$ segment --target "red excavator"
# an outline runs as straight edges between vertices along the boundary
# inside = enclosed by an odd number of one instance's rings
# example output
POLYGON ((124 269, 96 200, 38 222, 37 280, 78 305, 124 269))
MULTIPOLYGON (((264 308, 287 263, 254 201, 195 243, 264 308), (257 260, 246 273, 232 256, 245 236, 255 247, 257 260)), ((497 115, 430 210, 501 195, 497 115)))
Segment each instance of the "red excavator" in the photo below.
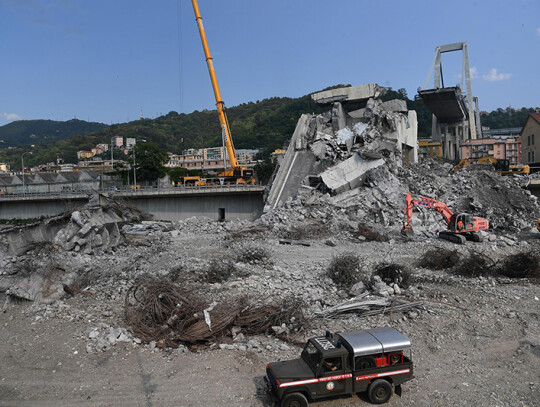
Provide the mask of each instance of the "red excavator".
POLYGON ((439 237, 452 242, 462 244, 467 240, 478 242, 483 240, 482 235, 478 232, 482 230, 489 230, 488 220, 483 218, 474 216, 464 213, 454 213, 448 208, 446 204, 431 198, 420 196, 420 199, 413 199, 411 192, 406 195, 404 214, 406 215, 406 219, 403 223, 402 233, 412 232, 412 227, 411 222, 414 205, 435 209, 442 215, 447 225, 448 230, 439 232, 439 237))

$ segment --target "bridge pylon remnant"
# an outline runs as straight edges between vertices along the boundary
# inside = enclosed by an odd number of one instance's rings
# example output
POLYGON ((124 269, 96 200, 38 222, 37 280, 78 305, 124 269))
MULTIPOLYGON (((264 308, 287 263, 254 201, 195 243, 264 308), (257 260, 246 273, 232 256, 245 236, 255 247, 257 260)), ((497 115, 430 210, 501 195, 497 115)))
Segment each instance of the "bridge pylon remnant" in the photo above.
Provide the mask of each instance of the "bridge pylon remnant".
POLYGON ((460 145, 467 139, 481 138, 481 127, 478 106, 478 98, 473 96, 472 89, 467 45, 466 41, 452 44, 437 46, 433 63, 423 89, 418 91, 419 96, 432 113, 432 140, 441 142, 443 149, 444 158, 455 160, 461 159, 460 145), (441 59, 441 54, 456 51, 462 51, 462 65, 461 86, 445 87, 441 59), (433 72, 434 89, 427 89, 433 72), (466 95, 462 92, 464 80, 466 88, 466 95))

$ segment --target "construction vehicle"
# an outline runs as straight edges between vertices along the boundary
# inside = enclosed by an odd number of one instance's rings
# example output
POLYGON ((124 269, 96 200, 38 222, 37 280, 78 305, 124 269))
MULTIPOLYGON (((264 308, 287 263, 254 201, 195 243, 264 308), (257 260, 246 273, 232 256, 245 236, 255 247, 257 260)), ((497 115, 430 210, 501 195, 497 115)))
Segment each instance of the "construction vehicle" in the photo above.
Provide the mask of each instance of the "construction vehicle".
POLYGON ((464 213, 455 213, 448 208, 446 204, 431 198, 420 196, 420 199, 413 199, 411 192, 406 195, 404 213, 406 217, 403 223, 402 231, 403 235, 412 232, 412 226, 411 224, 414 205, 434 209, 442 215, 447 225, 447 230, 439 232, 439 237, 443 239, 448 240, 455 243, 462 244, 467 240, 476 242, 480 242, 484 239, 479 232, 489 230, 489 221, 483 218, 474 216, 464 213))
POLYGON ((274 400, 278 401, 282 407, 307 407, 310 401, 347 396, 365 391, 371 403, 380 404, 388 402, 394 392, 401 396, 401 385, 413 378, 413 365, 411 353, 411 343, 408 338, 392 327, 383 327, 373 329, 333 334, 327 331, 325 336, 310 338, 302 351, 300 358, 286 361, 275 362, 267 364, 265 380, 267 389, 274 400))
POLYGON ((507 159, 499 159, 492 157, 481 157, 483 158, 469 159, 462 159, 452 170, 453 174, 464 167, 474 164, 490 164, 494 167, 497 172, 505 175, 514 174, 519 174, 526 175, 530 173, 530 167, 526 165, 519 164, 519 165, 510 164, 510 161, 507 159))
MULTIPOLYGON (((225 109, 225 105, 222 99, 207 40, 198 5, 197 0, 192 0, 193 7, 203 47, 216 101, 217 110, 220 122, 223 140, 226 147, 228 158, 231 168, 227 168, 226 160, 224 160, 225 167, 223 172, 218 174, 219 180, 214 183, 219 184, 251 184, 255 183, 253 176, 253 169, 249 169, 245 166, 240 166, 237 157, 233 142, 225 109)), ((208 178, 205 183, 213 183, 208 178)))
POLYGON ((540 218, 538 218, 537 223, 537 229, 540 233, 540 218))

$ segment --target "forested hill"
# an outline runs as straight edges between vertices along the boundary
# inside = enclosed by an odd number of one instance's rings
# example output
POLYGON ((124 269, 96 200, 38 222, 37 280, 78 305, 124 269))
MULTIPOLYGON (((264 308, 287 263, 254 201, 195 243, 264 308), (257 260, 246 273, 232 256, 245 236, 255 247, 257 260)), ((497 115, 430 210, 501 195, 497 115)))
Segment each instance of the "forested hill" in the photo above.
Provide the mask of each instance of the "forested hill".
MULTIPOLYGON (((166 115, 153 119, 144 119, 110 126, 73 120, 63 123, 69 127, 78 123, 81 127, 97 125, 104 128, 82 136, 83 130, 68 138, 64 138, 67 133, 58 122, 42 121, 36 122, 51 123, 52 133, 32 132, 29 128, 19 133, 18 145, 23 144, 23 138, 35 133, 35 138, 26 139, 25 144, 37 144, 32 150, 33 154, 27 156, 28 165, 36 165, 54 161, 58 157, 62 157, 66 162, 77 163, 76 152, 80 150, 87 150, 99 143, 110 143, 113 136, 132 137, 155 142, 160 147, 174 153, 180 153, 183 149, 221 146, 222 142, 218 116, 215 110, 203 110, 187 114, 171 111, 166 115), (38 144, 37 137, 41 137, 45 144, 38 144)), ((298 98, 271 98, 239 105, 228 109, 227 113, 236 149, 250 148, 263 148, 267 154, 277 148, 282 148, 285 142, 290 139, 300 116, 305 113, 320 113, 330 108, 317 106, 309 95, 298 98)), ((508 108, 482 114, 482 124, 493 128, 518 127, 524 125, 527 115, 534 110, 525 108, 517 110, 508 108)), ((421 102, 409 99, 404 88, 397 91, 389 90, 383 100, 398 98, 406 100, 409 108, 417 111, 419 138, 428 138, 431 133, 431 114, 421 102)), ((12 149, 0 149, 0 162, 7 162, 13 166, 20 165, 21 152, 30 150, 29 146, 12 149)), ((0 129, 11 128, 25 122, 15 122, 0 129)), ((347 110, 360 107, 348 105, 347 110)))
MULTIPOLYGON (((166 115, 153 119, 143 119, 121 124, 116 124, 83 136, 75 136, 44 145, 36 145, 33 149, 33 154, 25 157, 25 164, 27 160, 30 166, 54 161, 59 156, 67 162, 77 163, 76 152, 80 150, 87 150, 99 143, 110 143, 113 136, 134 137, 157 143, 159 147, 174 153, 181 153, 183 149, 222 146, 221 131, 218 116, 216 110, 203 110, 187 114, 171 111, 166 115)), ((271 98, 260 101, 247 103, 227 109, 227 114, 236 149, 251 148, 264 148, 267 152, 283 146, 284 142, 292 136, 299 117, 304 113, 318 113, 328 109, 317 106, 309 95, 299 98, 271 98)), ((30 148, 18 148, 9 150, 4 149, 0 150, 0 162, 6 162, 12 165, 20 165, 20 158, 22 151, 26 151, 30 148)))
MULTIPOLYGON (((282 147, 284 142, 290 138, 302 113, 320 112, 324 110, 316 105, 309 95, 299 98, 271 98, 260 101, 247 103, 232 107, 227 109, 227 115, 236 149, 251 148, 273 149, 282 147)), ((114 125, 91 135, 108 139, 114 136, 135 137, 155 141, 159 146, 172 152, 179 153, 182 149, 218 146, 222 145, 220 124, 216 110, 203 110, 187 114, 171 111, 166 115, 153 119, 145 119, 119 125, 114 125)))
POLYGON ((65 122, 48 120, 24 120, 16 121, 0 127, 0 140, 3 140, 0 145, 2 148, 22 145, 51 143, 77 135, 84 135, 107 127, 107 125, 100 123, 90 122, 74 119, 65 122))

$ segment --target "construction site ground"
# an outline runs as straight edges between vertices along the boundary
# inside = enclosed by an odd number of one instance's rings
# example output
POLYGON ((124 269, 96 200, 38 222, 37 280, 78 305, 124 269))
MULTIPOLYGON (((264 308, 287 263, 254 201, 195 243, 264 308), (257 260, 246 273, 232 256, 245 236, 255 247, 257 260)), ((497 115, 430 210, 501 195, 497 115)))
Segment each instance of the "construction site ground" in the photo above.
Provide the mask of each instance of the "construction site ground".
MULTIPOLYGON (((94 259, 93 269, 108 268, 107 282, 95 281, 88 290, 49 305, 9 300, 5 294, 0 295, 0 406, 272 406, 272 400, 264 390, 263 376, 268 362, 299 357, 300 347, 266 335, 244 338, 241 346, 220 347, 220 343, 232 344, 230 337, 211 341, 209 347, 194 349, 159 349, 144 343, 120 342, 103 351, 88 351, 89 333, 101 324, 127 328, 124 316, 124 296, 116 289, 132 280, 119 277, 126 268, 140 274, 170 270, 177 264, 200 264, 211 253, 219 253, 232 234, 220 227, 205 231, 184 228, 177 233, 164 231, 147 244, 128 244, 113 254, 104 254, 94 259), (257 346, 247 346, 254 339, 257 346)), ((365 261, 365 270, 385 261, 399 262, 412 268, 414 278, 404 293, 410 299, 424 300, 426 309, 361 318, 353 313, 330 320, 310 315, 309 328, 297 335, 303 338, 322 334, 324 330, 343 331, 390 325, 404 333, 412 342, 415 378, 403 386, 402 397, 393 396, 388 406, 536 406, 540 399, 540 284, 524 279, 468 278, 452 275, 447 271, 437 271, 418 268, 415 264, 424 252, 433 247, 455 249, 465 253, 471 247, 494 258, 519 251, 524 247, 486 242, 459 246, 433 238, 403 239, 397 230, 389 242, 354 242, 337 236, 335 248, 326 243, 326 238, 308 240, 310 246, 278 244, 278 237, 267 233, 251 236, 252 241, 271 250, 271 263, 253 266, 251 275, 207 288, 218 293, 225 291, 277 292, 287 290, 295 293, 312 307, 318 301, 324 308, 350 298, 333 286, 325 274, 332 257, 342 252, 355 252, 365 261)), ((319 407, 371 405, 365 395, 314 403, 319 407)), ((521 238, 529 250, 540 251, 540 239, 533 232, 521 238)))

